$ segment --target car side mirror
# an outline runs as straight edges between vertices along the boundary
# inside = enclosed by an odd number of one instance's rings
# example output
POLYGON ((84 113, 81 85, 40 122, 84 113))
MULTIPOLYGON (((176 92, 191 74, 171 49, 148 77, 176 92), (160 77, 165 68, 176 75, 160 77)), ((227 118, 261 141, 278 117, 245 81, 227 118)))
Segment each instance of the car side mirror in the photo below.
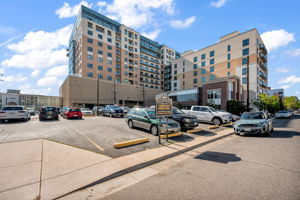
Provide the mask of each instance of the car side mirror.
POLYGON ((149 117, 148 116, 144 116, 145 119, 149 119, 149 117))

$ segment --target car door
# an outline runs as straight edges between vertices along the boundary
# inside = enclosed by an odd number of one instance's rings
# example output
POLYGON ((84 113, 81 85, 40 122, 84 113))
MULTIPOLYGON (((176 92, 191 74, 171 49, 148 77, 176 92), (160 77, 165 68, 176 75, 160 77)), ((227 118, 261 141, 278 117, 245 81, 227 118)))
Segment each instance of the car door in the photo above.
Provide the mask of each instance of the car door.
POLYGON ((133 120, 134 126, 138 127, 143 128, 143 125, 141 121, 142 115, 143 115, 142 110, 136 110, 135 115, 134 113, 133 120))
POLYGON ((198 121, 203 121, 200 119, 202 119, 200 110, 200 106, 193 106, 190 113, 191 115, 195 115, 196 116, 198 121))
POLYGON ((211 122, 211 121, 213 117, 212 113, 210 111, 207 107, 201 107, 200 109, 201 113, 201 117, 202 121, 211 122))

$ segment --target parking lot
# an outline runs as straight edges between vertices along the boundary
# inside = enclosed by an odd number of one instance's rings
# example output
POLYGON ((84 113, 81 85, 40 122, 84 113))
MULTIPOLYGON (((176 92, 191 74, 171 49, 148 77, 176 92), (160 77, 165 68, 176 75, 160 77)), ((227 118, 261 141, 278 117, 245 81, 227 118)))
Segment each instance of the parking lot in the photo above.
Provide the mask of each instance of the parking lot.
MULTIPOLYGON (((33 116, 30 121, 26 122, 18 121, 12 121, 0 124, 0 143, 27 140, 42 138, 51 140, 73 146, 103 154, 113 157, 118 157, 151 148, 159 147, 158 141, 158 137, 152 135, 148 132, 144 130, 135 128, 133 129, 128 128, 124 118, 113 118, 97 116, 91 117, 85 117, 81 120, 67 120, 61 117, 60 117, 59 121, 54 120, 44 121, 39 121, 37 116, 33 116), (112 146, 116 143, 141 138, 148 138, 150 142, 133 146, 120 149, 116 149, 112 146)), ((223 127, 218 129, 210 130, 206 128, 211 124, 199 124, 198 128, 205 129, 206 131, 191 133, 184 133, 184 135, 172 138, 169 142, 186 141, 191 141, 196 137, 203 136, 208 137, 215 134, 215 132, 224 129, 223 127)))

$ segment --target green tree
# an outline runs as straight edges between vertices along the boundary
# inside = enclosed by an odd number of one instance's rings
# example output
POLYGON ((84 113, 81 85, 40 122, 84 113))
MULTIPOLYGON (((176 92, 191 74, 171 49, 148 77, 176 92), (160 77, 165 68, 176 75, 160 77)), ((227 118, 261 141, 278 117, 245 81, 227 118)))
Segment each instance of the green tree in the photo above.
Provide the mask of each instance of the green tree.
POLYGON ((299 108, 299 101, 297 97, 293 96, 289 97, 285 97, 283 101, 284 108, 288 110, 294 110, 299 108))
POLYGON ((233 100, 229 100, 228 102, 227 100, 227 111, 231 113, 236 115, 240 115, 244 112, 246 111, 246 107, 242 101, 233 100))
POLYGON ((256 106, 261 110, 268 111, 270 113, 276 113, 280 108, 280 98, 277 96, 264 94, 260 94, 257 100, 256 100, 252 103, 256 106))

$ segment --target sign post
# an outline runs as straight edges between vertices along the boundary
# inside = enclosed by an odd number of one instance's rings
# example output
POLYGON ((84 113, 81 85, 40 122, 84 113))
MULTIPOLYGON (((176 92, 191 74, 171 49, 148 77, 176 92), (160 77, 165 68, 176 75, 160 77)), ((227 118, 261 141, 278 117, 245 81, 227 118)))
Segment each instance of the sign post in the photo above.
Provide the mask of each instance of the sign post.
POLYGON ((159 144, 161 144, 161 128, 162 118, 165 117, 167 118, 166 131, 166 141, 168 141, 168 118, 170 115, 171 117, 173 113, 172 110, 172 99, 169 98, 166 94, 162 94, 159 98, 156 98, 156 102, 155 111, 156 115, 159 119, 159 134, 158 132, 159 140, 159 144))

